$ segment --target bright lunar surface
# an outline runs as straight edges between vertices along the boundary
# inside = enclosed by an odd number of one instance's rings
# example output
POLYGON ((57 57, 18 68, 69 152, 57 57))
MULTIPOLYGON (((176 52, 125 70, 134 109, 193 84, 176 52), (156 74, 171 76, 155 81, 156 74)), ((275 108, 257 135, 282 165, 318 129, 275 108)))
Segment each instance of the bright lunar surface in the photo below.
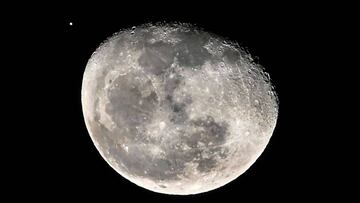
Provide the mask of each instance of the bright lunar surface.
POLYGON ((184 195, 206 192, 220 187, 235 179, 247 170, 263 152, 275 128, 278 112, 278 103, 268 75, 260 65, 254 63, 249 54, 236 44, 188 24, 166 24, 158 25, 147 24, 118 32, 101 44, 89 60, 84 73, 82 88, 82 105, 86 125, 95 146, 109 165, 125 178, 139 186, 159 193, 184 195))

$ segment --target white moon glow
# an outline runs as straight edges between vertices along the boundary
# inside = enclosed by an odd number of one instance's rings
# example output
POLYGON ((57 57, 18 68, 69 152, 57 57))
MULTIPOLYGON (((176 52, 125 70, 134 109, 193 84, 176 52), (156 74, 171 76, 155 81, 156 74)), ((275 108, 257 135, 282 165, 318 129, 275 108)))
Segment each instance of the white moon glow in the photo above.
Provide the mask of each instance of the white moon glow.
POLYGON ((276 97, 267 75, 261 66, 254 63, 249 55, 237 45, 187 24, 155 25, 148 24, 119 32, 102 44, 91 57, 84 73, 82 89, 82 103, 84 116, 87 128, 96 147, 108 164, 124 177, 137 185, 156 192, 181 195, 201 193, 221 187, 238 177, 250 167, 265 149, 276 125, 278 106, 276 97))

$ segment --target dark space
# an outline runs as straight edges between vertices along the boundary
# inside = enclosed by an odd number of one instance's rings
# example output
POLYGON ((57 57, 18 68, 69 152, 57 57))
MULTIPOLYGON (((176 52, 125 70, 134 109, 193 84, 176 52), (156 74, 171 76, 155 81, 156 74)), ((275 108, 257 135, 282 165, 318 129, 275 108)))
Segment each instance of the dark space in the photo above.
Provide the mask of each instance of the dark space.
MULTIPOLYGON (((252 202, 261 201, 280 201, 291 202, 295 200, 309 201, 315 198, 320 199, 324 196, 335 195, 331 186, 336 180, 331 171, 327 171, 323 165, 335 156, 321 149, 330 147, 324 142, 332 135, 323 131, 322 115, 328 112, 322 98, 330 91, 318 79, 323 67, 324 56, 321 51, 326 45, 323 33, 329 28, 329 22, 315 9, 290 6, 286 9, 270 9, 254 7, 244 8, 229 5, 219 11, 215 8, 204 8, 192 7, 184 11, 181 7, 171 10, 160 8, 134 12, 117 12, 104 10, 100 13, 76 9, 66 9, 59 12, 48 12, 42 16, 27 20, 26 25, 20 29, 39 31, 30 35, 34 41, 41 42, 32 44, 33 50, 39 50, 37 58, 41 59, 38 65, 31 67, 34 71, 27 69, 23 75, 36 74, 27 88, 33 91, 33 99, 28 98, 31 108, 29 114, 37 117, 28 124, 27 130, 36 131, 31 139, 35 144, 27 155, 26 161, 27 173, 19 173, 21 177, 18 187, 28 191, 28 196, 42 199, 45 193, 50 199, 98 199, 103 202, 110 200, 123 202, 127 201, 192 202, 223 201, 252 202), (100 44, 114 33, 121 29, 151 22, 160 22, 183 22, 195 24, 205 30, 238 42, 243 47, 253 56, 254 61, 262 65, 269 74, 279 98, 279 114, 276 128, 268 146, 258 160, 242 175, 225 186, 209 192, 191 196, 173 196, 155 193, 137 186, 116 173, 102 158, 91 141, 83 119, 81 103, 81 92, 82 74, 91 55, 100 44), (44 24, 32 26, 40 20, 44 20, 44 24)), ((173 107, 181 111, 181 104, 173 107)))

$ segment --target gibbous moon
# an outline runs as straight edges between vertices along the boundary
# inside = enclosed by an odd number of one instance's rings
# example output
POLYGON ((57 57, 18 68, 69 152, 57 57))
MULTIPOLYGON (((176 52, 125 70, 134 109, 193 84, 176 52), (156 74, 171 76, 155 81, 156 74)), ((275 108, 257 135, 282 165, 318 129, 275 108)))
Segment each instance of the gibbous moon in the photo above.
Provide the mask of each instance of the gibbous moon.
POLYGON ((82 106, 86 125, 94 145, 108 164, 122 176, 139 186, 158 193, 185 195, 206 192, 220 187, 232 181, 242 174, 251 166, 264 150, 271 137, 276 124, 278 112, 278 101, 268 76, 261 65, 254 63, 250 55, 235 43, 228 41, 223 38, 188 24, 146 24, 118 32, 101 44, 88 61, 83 77, 82 90, 82 106))

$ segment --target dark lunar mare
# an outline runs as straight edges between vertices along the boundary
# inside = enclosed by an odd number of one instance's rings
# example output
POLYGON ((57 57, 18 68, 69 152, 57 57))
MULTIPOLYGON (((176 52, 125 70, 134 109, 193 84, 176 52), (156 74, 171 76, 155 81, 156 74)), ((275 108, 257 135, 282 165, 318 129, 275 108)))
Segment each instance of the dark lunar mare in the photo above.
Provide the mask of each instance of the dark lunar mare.
POLYGON ((198 69, 208 60, 212 58, 212 56, 204 47, 210 38, 209 34, 194 30, 186 32, 184 31, 175 33, 173 37, 179 38, 180 42, 173 44, 160 41, 153 43, 149 43, 145 41, 142 45, 142 49, 143 51, 138 60, 138 64, 147 72, 158 76, 164 73, 171 65, 174 61, 175 56, 176 57, 180 66, 198 69))
POLYGON ((186 164, 190 162, 198 164, 197 170, 201 172, 208 172, 216 166, 216 157, 225 158, 227 153, 219 146, 225 142, 228 127, 226 123, 217 123, 214 118, 210 116, 202 119, 190 120, 185 110, 187 105, 192 103, 191 97, 187 97, 184 101, 176 102, 171 99, 175 90, 181 82, 181 77, 175 77, 166 81, 164 87, 166 94, 166 98, 158 98, 157 94, 153 91, 145 97, 142 96, 138 85, 134 80, 135 75, 129 74, 126 76, 121 76, 112 81, 112 85, 118 84, 107 92, 110 103, 106 107, 106 112, 112 116, 112 120, 116 123, 117 127, 114 131, 109 131, 103 126, 96 126, 102 130, 93 129, 93 132, 100 131, 93 134, 102 134, 100 143, 107 143, 110 154, 122 169, 130 174, 141 177, 145 177, 155 181, 168 180, 179 180, 179 175, 183 175, 186 164), (161 146, 166 153, 163 157, 153 157, 146 148, 140 145, 140 143, 160 145, 152 140, 146 139, 148 137, 137 126, 146 126, 152 118, 154 112, 159 106, 159 100, 165 101, 162 105, 168 105, 170 113, 169 121, 177 125, 182 129, 184 125, 195 129, 195 132, 190 134, 184 131, 180 131, 178 143, 185 143, 191 148, 187 150, 173 145, 163 145, 161 146), (121 139, 116 138, 120 136, 124 140, 128 140, 130 144, 127 152, 121 146, 121 139), (129 129, 128 133, 119 134, 119 129, 126 127, 129 129), (198 141, 204 143, 206 147, 201 148, 197 145, 198 141), (142 104, 138 104, 140 100, 144 100, 142 104), (204 153, 209 154, 203 159, 204 153))

